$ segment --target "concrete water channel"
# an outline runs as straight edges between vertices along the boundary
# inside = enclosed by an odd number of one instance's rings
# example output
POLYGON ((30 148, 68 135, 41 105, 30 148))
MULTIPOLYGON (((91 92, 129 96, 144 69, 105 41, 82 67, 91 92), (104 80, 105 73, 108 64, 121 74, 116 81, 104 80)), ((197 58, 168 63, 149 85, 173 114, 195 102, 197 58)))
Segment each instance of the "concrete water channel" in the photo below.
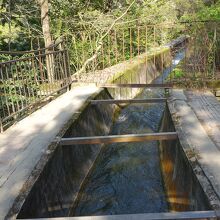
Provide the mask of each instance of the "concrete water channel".
MULTIPOLYGON (((174 211, 203 211, 212 209, 210 201, 199 182, 178 140, 164 140, 133 143, 91 144, 64 146, 58 147, 49 161, 27 197, 18 215, 19 219, 60 217, 71 216, 106 216, 110 215, 117 216, 124 215, 123 219, 128 219, 129 214, 154 213, 168 213, 174 211)), ((166 102, 156 103, 144 103, 118 104, 94 102, 87 106, 76 122, 66 131, 64 138, 97 135, 114 135, 133 134, 154 133, 162 131, 167 132, 175 132, 175 130, 166 102)), ((164 89, 148 88, 143 90, 134 98, 140 100, 148 98, 168 98, 164 89)), ((160 83, 183 57, 184 53, 180 52, 175 58, 171 67, 165 69, 162 75, 153 82, 160 83)), ((113 94, 117 93, 116 89, 105 89, 94 99, 111 99, 113 94)), ((170 217, 158 215, 157 219, 170 217)), ((152 219, 152 216, 145 216, 145 219, 152 219)), ((199 216, 197 212, 194 213, 199 216)))
MULTIPOLYGON (((50 146, 42 157, 37 168, 32 168, 33 172, 15 200, 8 213, 5 219, 28 219, 39 218, 52 219, 57 217, 75 219, 98 219, 102 220, 125 219, 216 219, 218 213, 214 211, 217 197, 212 187, 208 188, 208 193, 204 186, 208 186, 209 182, 202 184, 194 170, 191 161, 189 161, 181 142, 176 138, 164 139, 134 143, 90 144, 62 144, 69 138, 87 137, 132 134, 171 133, 175 134, 175 127, 170 114, 170 107, 166 100, 169 96, 167 89, 149 88, 142 89, 126 88, 106 88, 101 90, 91 89, 90 102, 81 107, 80 111, 67 124, 59 136, 50 146), (91 101, 92 100, 111 100, 122 98, 139 100, 139 103, 110 103, 91 101), (157 100, 156 103, 144 103, 143 99, 157 100)), ((184 52, 179 52, 173 60, 171 65, 164 70, 162 75, 158 73, 158 78, 151 82, 155 84, 163 82, 170 72, 184 56, 184 52)), ((71 91, 66 101, 71 101, 71 91)), ((3 211, 8 210, 0 207, 3 211)), ((140 74, 145 74, 143 70, 140 74)))

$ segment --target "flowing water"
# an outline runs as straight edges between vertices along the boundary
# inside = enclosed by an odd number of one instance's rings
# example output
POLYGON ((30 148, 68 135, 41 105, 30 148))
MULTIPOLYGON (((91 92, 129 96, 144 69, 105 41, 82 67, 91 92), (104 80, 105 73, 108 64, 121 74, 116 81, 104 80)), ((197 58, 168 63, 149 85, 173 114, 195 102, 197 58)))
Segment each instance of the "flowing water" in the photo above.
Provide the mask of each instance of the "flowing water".
MULTIPOLYGON (((120 143, 110 144, 105 146, 95 165, 83 185, 80 192, 77 202, 71 211, 70 215, 80 216, 91 215, 108 215, 119 214, 164 212, 168 211, 168 205, 164 188, 161 171, 159 147, 156 140, 151 142, 137 143, 120 143)), ((148 133, 157 132, 165 109, 165 103, 159 103, 155 104, 131 104, 121 109, 120 113, 113 126, 111 134, 117 135, 122 134, 148 133)), ((146 89, 136 98, 164 97, 164 91, 157 89, 146 89)), ((173 62, 171 68, 165 70, 163 76, 158 78, 156 82, 160 82, 181 59, 183 55, 180 53, 173 62)))

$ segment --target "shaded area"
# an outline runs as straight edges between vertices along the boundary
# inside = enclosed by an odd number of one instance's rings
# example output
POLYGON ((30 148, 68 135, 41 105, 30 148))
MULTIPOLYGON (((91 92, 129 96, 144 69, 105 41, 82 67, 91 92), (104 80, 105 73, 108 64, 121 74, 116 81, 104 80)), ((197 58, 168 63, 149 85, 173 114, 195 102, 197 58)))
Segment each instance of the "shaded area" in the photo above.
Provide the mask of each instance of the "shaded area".
MULTIPOLYGON (((160 167, 160 156, 157 142, 147 142, 143 143, 120 143, 106 145, 95 166, 82 187, 77 203, 71 210, 71 215, 95 215, 122 214, 154 212, 164 212, 168 211, 167 203, 162 181, 160 167)), ((162 117, 165 106, 164 104, 132 104, 122 109, 112 129, 111 134, 148 133, 158 131, 160 122, 162 117)), ((155 97, 158 91, 145 90, 138 98, 149 97, 155 97)))
MULTIPOLYGON (((175 196, 174 202, 177 202, 179 198, 185 200, 187 205, 179 203, 178 206, 183 210, 202 210, 209 206, 201 187, 196 178, 182 150, 172 150, 177 146, 174 142, 165 143, 164 147, 167 151, 162 151, 163 157, 166 152, 168 157, 164 159, 165 165, 171 164, 172 169, 170 173, 164 169, 164 179, 169 178, 170 182, 174 190, 170 195, 166 183, 165 186, 162 178, 159 146, 157 142, 147 142, 145 143, 114 144, 103 146, 81 146, 75 145, 66 147, 58 148, 46 166, 26 199, 18 218, 71 216, 86 215, 99 215, 141 213, 152 212, 166 212, 170 210, 170 196, 175 196), (193 189, 192 194, 186 193, 189 189, 193 189), (192 204, 191 201, 195 201, 195 206, 187 206, 192 204), (183 166, 178 166, 178 158, 183 166), (187 177, 186 180, 181 182, 181 178, 187 177), (178 181, 175 181, 175 177, 178 177, 178 181), (187 181, 192 178, 194 181, 187 181), (189 175, 181 175, 185 173, 189 175)), ((90 105, 85 108, 83 112, 65 134, 65 137, 89 136, 100 135, 117 134, 141 133, 157 132, 160 127, 162 118, 169 117, 162 128, 166 131, 174 129, 169 115, 164 114, 165 109, 165 104, 135 104, 127 106, 120 105, 121 110, 116 118, 114 114, 116 109, 116 105, 90 105)), ((153 97, 163 97, 163 91, 156 89, 146 89, 136 98, 153 97)), ((107 99, 111 97, 103 91, 103 93, 93 98, 100 99, 107 99)), ((124 94, 119 93, 120 96, 124 94)))
MULTIPOLYGON (((46 164, 44 168, 40 173, 29 194, 27 195, 21 195, 25 200, 20 212, 19 211, 18 218, 28 218, 55 217, 67 216, 70 208, 78 192, 83 181, 94 162, 101 149, 101 145, 73 145, 68 147, 57 147, 46 164)), ((64 136, 85 136, 104 135, 108 134, 113 121, 113 118, 115 110, 115 106, 111 105, 112 106, 104 107, 101 110, 98 106, 90 107, 84 107, 83 111, 74 121, 66 132, 64 136)), ((97 97, 101 99, 109 98, 108 94, 101 92, 97 97)), ((15 212, 19 208, 17 203, 12 211, 15 212)), ((37 169, 35 172, 39 172, 37 169)))
MULTIPOLYGON (((196 176, 196 173, 199 177, 200 181, 202 180, 204 184, 204 179, 202 179, 204 175, 202 169, 198 165, 196 160, 193 160, 193 163, 189 163, 188 159, 195 158, 197 153, 195 152, 193 148, 186 148, 186 146, 182 147, 179 140, 166 140, 160 141, 161 163, 161 168, 163 176, 163 179, 166 191, 167 199, 169 206, 170 211, 183 211, 210 210, 211 206, 209 200, 204 192, 204 190, 207 190, 207 184, 205 185, 205 189, 203 189, 201 185, 196 176)), ((166 109, 161 125, 161 131, 172 131, 175 129, 170 112, 166 109)), ((212 189, 208 191, 211 193, 212 189)))

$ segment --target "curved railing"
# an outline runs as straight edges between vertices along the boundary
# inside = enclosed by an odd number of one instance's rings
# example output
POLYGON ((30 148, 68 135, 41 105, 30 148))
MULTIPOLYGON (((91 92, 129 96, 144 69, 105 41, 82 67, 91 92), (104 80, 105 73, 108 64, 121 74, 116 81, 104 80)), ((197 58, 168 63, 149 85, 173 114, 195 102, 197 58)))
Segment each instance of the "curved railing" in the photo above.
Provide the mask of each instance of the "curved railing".
POLYGON ((29 56, 16 59, 0 63, 0 121, 1 131, 8 127, 27 114, 50 100, 52 95, 55 96, 68 88, 72 82, 70 74, 68 51, 64 49, 56 49, 58 44, 50 46, 52 47, 33 51, 15 52, 13 54, 29 54, 29 56))

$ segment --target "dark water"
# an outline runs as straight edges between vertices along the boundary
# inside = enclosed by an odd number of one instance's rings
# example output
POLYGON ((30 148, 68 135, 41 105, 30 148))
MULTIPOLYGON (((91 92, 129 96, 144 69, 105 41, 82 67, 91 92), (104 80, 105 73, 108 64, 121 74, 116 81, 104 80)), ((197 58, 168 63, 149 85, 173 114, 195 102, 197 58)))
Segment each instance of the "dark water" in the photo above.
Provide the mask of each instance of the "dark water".
MULTIPOLYGON (((156 212, 164 212, 168 209, 165 195, 160 167, 160 158, 159 153, 158 144, 155 140, 154 142, 136 143, 119 143, 106 145, 98 160, 94 169, 89 176, 83 187, 78 204, 72 209, 72 214, 76 216, 85 215, 99 215, 122 214, 156 212)), ((165 104, 161 103, 159 104, 132 104, 122 109, 112 129, 112 134, 147 133, 158 131, 158 127, 162 117, 165 106, 165 104)), ((158 97, 158 91, 153 92, 149 90, 145 90, 138 98, 149 97, 158 97)))
MULTIPOLYGON (((136 143, 123 143, 111 144, 104 146, 104 149, 98 159, 94 168, 85 182, 81 190, 78 202, 72 209, 70 215, 78 216, 95 215, 102 215, 125 214, 164 212, 168 211, 168 206, 162 178, 159 148, 158 144, 155 140, 154 142, 136 143)), ((165 103, 157 104, 132 104, 122 109, 112 129, 112 134, 116 135, 134 133, 147 133, 158 132, 159 127, 165 108, 165 103)), ((162 75, 153 83, 162 83, 172 70, 180 61, 184 57, 184 53, 180 52, 174 59, 171 67, 165 69, 162 75)), ((164 97, 164 92, 158 89, 146 89, 136 98, 164 97)))

